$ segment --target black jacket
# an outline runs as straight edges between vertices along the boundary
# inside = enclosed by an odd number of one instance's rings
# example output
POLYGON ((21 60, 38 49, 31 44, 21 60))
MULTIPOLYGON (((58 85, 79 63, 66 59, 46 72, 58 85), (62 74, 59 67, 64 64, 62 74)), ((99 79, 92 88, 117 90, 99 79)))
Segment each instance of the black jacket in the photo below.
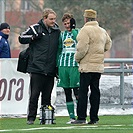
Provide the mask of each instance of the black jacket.
POLYGON ((59 40, 60 31, 58 25, 55 24, 55 26, 51 28, 51 31, 48 31, 48 30, 44 24, 42 20, 41 20, 36 24, 32 25, 25 31, 19 36, 19 42, 22 44, 29 44, 30 50, 29 62, 28 63, 27 72, 32 73, 39 73, 48 75, 53 76, 55 76, 56 70, 56 62, 57 52, 59 40), (41 32, 41 37, 37 39, 31 39, 35 36, 34 35, 38 36, 41 32))

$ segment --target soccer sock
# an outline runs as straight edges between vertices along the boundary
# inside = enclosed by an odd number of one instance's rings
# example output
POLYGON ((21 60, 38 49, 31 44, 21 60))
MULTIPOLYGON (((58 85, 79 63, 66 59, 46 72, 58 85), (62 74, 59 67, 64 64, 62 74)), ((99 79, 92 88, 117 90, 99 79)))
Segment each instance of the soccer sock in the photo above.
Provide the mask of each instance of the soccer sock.
POLYGON ((73 100, 72 102, 66 102, 68 112, 71 119, 75 119, 74 106, 73 100))

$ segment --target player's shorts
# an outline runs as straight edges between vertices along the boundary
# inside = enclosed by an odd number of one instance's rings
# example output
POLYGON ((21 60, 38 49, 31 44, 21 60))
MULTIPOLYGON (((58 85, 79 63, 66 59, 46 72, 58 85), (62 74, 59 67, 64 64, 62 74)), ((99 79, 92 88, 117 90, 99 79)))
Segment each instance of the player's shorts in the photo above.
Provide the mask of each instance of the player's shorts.
POLYGON ((79 87, 80 75, 79 70, 78 72, 78 67, 59 67, 59 71, 58 69, 59 75, 59 79, 57 85, 58 87, 69 88, 79 87))

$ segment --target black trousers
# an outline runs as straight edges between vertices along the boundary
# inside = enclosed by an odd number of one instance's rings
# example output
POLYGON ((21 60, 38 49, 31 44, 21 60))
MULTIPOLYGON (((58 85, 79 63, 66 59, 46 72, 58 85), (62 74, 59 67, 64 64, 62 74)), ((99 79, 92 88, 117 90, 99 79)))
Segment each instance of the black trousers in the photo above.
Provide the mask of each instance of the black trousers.
POLYGON ((28 115, 27 120, 33 120, 33 122, 36 118, 37 111, 38 105, 38 101, 40 93, 41 93, 41 105, 50 105, 51 103, 51 95, 54 84, 54 77, 52 77, 47 75, 41 74, 37 74, 33 73, 31 74, 30 83, 30 96, 29 100, 28 115))
POLYGON ((101 73, 80 73, 80 81, 79 96, 77 108, 78 119, 81 120, 85 120, 87 116, 87 108, 88 100, 88 96, 89 86, 91 91, 89 99, 90 101, 90 120, 93 121, 97 121, 99 120, 98 115, 99 106, 100 102, 100 97, 99 82, 101 75, 101 73))
POLYGON ((78 99, 78 94, 79 88, 77 87, 73 88, 63 88, 65 93, 66 98, 66 102, 72 102, 73 101, 72 94, 72 90, 73 90, 75 98, 76 98, 77 101, 78 99))

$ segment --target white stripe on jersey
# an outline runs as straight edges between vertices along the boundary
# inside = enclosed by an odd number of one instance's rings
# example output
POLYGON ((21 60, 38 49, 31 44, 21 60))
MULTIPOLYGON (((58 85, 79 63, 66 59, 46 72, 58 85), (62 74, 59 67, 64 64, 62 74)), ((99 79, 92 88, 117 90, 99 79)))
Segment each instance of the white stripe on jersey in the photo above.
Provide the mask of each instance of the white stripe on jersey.
POLYGON ((71 55, 73 53, 70 53, 68 61, 69 61, 68 64, 69 67, 70 65, 71 59, 70 61, 71 55))
POLYGON ((68 54, 65 54, 64 61, 64 66, 66 66, 66 55, 68 54))
POLYGON ((63 56, 61 55, 60 61, 59 65, 60 64, 61 67, 61 64, 63 56))
POLYGON ((31 35, 20 35, 21 38, 31 38, 33 36, 31 35))
POLYGON ((26 34, 30 29, 29 27, 26 31, 22 32, 22 34, 26 34))
POLYGON ((37 35, 37 33, 35 29, 34 30, 34 25, 32 25, 30 26, 34 33, 35 34, 37 35))

